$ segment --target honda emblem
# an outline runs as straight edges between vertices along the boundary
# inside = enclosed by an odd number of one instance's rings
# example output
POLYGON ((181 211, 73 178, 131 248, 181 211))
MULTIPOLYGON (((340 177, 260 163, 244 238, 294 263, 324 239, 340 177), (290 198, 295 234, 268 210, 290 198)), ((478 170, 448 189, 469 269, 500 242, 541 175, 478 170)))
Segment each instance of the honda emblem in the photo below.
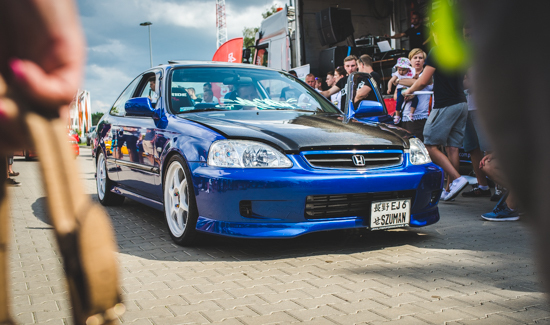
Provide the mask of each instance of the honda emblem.
POLYGON ((357 166, 365 166, 365 160, 364 156, 360 155, 353 155, 352 158, 352 160, 356 167, 357 166))

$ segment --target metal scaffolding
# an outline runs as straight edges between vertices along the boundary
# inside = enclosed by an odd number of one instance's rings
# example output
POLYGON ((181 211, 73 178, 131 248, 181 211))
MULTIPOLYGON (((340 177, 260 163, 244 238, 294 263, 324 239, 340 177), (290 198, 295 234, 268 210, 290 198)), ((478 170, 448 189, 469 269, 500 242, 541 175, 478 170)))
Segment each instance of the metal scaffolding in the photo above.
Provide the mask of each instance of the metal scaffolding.
POLYGON ((217 48, 218 48, 227 41, 227 28, 226 23, 225 4, 225 0, 216 0, 216 16, 217 38, 217 48))

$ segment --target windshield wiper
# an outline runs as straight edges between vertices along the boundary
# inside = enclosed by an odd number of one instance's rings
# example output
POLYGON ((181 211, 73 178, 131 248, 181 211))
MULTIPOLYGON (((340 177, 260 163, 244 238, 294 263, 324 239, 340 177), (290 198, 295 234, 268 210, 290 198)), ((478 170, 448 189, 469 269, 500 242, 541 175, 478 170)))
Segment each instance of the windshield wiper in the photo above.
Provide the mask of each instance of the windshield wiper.
POLYGON ((207 108, 196 109, 187 111, 180 112, 180 114, 183 113, 192 113, 196 112, 211 111, 228 111, 225 109, 211 107, 207 108))

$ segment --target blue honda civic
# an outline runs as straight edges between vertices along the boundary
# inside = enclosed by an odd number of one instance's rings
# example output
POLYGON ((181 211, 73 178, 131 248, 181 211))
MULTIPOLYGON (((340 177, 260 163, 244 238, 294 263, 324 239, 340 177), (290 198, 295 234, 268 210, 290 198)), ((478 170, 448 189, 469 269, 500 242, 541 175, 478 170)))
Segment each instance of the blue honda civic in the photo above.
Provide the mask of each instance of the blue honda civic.
POLYGON ((405 130, 380 122, 387 117, 387 110, 369 74, 357 74, 350 76, 347 87, 348 99, 343 113, 307 84, 284 72, 249 65, 224 63, 172 61, 168 64, 148 69, 129 84, 97 126, 94 150, 98 198, 103 205, 119 205, 127 197, 163 211, 171 238, 179 245, 190 245, 202 233, 248 238, 287 238, 318 231, 358 228, 377 230, 404 227, 419 227, 433 224, 439 220, 438 204, 443 184, 442 170, 432 163, 423 143, 405 130), (355 95, 359 86, 371 86, 371 93, 363 99, 355 95))

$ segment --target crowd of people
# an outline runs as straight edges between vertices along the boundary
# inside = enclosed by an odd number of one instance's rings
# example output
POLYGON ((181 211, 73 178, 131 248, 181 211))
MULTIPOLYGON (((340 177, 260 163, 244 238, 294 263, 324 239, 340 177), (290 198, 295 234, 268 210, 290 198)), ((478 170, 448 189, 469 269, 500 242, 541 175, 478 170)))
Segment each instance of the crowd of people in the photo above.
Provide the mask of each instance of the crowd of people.
MULTIPOLYGON (((394 117, 394 123, 410 132, 424 143, 432 161, 444 170, 446 177, 446 183, 441 195, 441 201, 453 201, 461 192, 463 197, 488 197, 493 201, 499 201, 492 212, 482 214, 483 219, 491 221, 514 221, 520 219, 514 196, 507 191, 503 192, 499 189, 506 188, 506 179, 502 173, 497 159, 495 159, 476 114, 475 94, 471 74, 471 69, 466 71, 450 70, 441 67, 435 57, 436 47, 427 54, 424 50, 426 43, 421 43, 422 47, 414 48, 409 52, 408 58, 398 58, 395 70, 387 85, 387 95, 395 91, 396 109, 394 117), (469 184, 468 179, 459 173, 460 162, 459 152, 461 148, 470 155, 473 169, 477 180, 470 191, 463 191, 469 184), (496 185, 494 194, 489 187, 490 183, 496 185)), ((306 75, 306 83, 328 99, 342 111, 347 97, 345 86, 349 75, 355 72, 367 72, 374 80, 373 84, 382 93, 380 75, 372 69, 372 58, 368 55, 357 56, 351 55, 344 59, 343 66, 328 72, 325 79, 327 87, 323 90, 313 74, 306 75)), ((370 87, 362 87, 361 99, 376 100, 370 87)), ((463 31, 464 41, 470 41, 471 27, 465 26, 463 31)), ((434 41, 437 45, 437 36, 433 34, 434 41)), ((360 90, 353 102, 357 101, 360 90)))

